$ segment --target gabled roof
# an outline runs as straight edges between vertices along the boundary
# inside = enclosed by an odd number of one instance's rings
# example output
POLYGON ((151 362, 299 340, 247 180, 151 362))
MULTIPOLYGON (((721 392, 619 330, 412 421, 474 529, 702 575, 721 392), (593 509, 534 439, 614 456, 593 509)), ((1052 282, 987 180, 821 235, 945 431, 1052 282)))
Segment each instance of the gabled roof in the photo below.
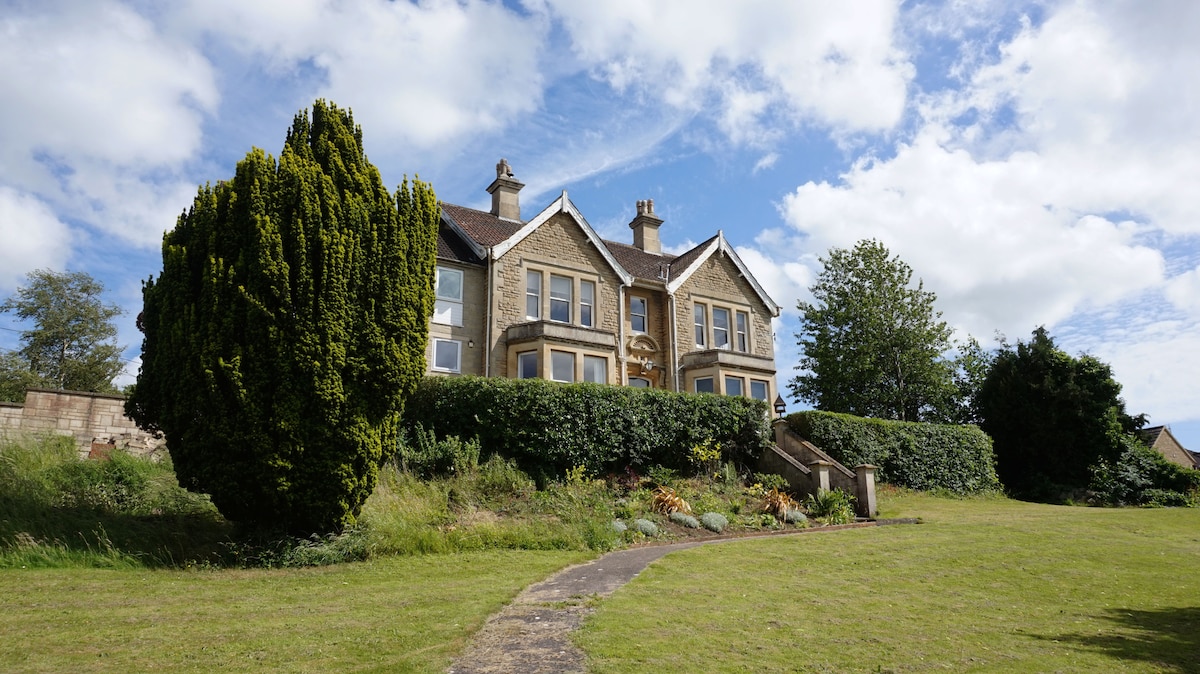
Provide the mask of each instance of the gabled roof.
POLYGON ((703 264, 715 254, 719 253, 726 256, 734 263, 740 274, 745 278, 761 301, 767 306, 774 316, 780 316, 780 308, 767 294, 719 230, 716 236, 678 257, 671 265, 671 279, 667 285, 668 292, 675 293, 703 264))
POLYGON ((464 237, 461 232, 451 226, 439 227, 437 241, 437 258, 449 260, 466 264, 478 265, 482 264, 484 252, 480 251, 476 245, 468 238, 464 237))
MULTIPOLYGON (((713 254, 722 254, 729 258, 767 308, 777 317, 781 308, 770 298, 719 230, 716 235, 678 256, 652 254, 628 244, 601 239, 563 190, 561 196, 532 219, 523 223, 500 218, 487 212, 442 202, 443 223, 460 236, 473 254, 482 259, 490 253, 493 260, 497 259, 522 241, 557 213, 566 213, 572 217, 590 241, 628 287, 636 280, 665 286, 668 292, 675 293, 713 254)), ((447 242, 447 251, 443 254, 443 243, 439 235, 439 256, 464 262, 447 242)))

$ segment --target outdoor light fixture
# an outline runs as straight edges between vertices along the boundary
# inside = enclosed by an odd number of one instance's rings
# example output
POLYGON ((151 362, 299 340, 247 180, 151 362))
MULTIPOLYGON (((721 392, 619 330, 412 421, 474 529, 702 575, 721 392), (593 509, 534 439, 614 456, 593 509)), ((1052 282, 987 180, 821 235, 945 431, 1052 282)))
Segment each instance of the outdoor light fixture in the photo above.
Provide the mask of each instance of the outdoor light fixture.
POLYGON ((786 403, 781 395, 777 395, 773 405, 774 406, 774 410, 777 414, 779 418, 782 418, 784 413, 786 410, 786 403))

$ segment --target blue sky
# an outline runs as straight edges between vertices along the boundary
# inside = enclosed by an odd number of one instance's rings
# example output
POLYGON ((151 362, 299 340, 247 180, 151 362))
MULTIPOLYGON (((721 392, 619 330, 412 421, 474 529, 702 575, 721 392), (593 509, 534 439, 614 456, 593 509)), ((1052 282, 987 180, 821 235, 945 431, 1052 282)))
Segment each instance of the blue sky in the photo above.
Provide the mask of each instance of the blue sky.
MULTIPOLYGON (((132 322, 140 307, 140 282, 160 269, 160 239, 203 182, 226 178, 251 146, 278 153, 293 115, 320 96, 354 110, 369 157, 392 186, 417 173, 447 202, 484 207, 496 160, 505 156, 526 187, 520 196, 527 215, 541 209, 564 189, 604 237, 627 242, 636 200, 654 198, 665 247, 680 252, 721 229, 784 311, 776 328, 781 384, 794 373, 797 300, 804 299, 826 251, 875 236, 912 267, 960 337, 1023 339, 1043 324, 1067 352, 1088 352, 1113 365, 1130 410, 1169 426, 1187 447, 1200 450, 1200 89, 1193 85, 1200 66, 1200 4, 1190 0, 998 2, 984 0, 811 2, 795 0, 689 0, 333 1, 28 2, 0 1, 0 77, 6 101, 0 108, 0 296, 8 296, 33 268, 84 270, 102 280, 127 314, 119 322, 132 380, 141 342, 132 322)), ((0 316, 0 347, 14 348, 20 326, 0 316)))

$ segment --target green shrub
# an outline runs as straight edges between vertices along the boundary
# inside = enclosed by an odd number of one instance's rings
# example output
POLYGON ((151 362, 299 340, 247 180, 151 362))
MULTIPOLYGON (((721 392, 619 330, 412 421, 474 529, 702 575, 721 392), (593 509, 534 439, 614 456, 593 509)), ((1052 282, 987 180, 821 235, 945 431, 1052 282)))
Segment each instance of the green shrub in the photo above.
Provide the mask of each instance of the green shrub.
POLYGON ((1092 478, 1089 488, 1093 502, 1110 505, 1136 505, 1183 506, 1193 505, 1196 494, 1200 493, 1200 471, 1184 468, 1171 462, 1155 450, 1148 448, 1139 440, 1127 435, 1118 439, 1123 449, 1115 461, 1101 460, 1091 467, 1092 478))
POLYGON ((618 534, 623 533, 628 530, 628 526, 624 522, 620 520, 614 520, 611 524, 612 529, 618 534))
POLYGON ((532 474, 554 476, 581 465, 591 476, 617 472, 628 466, 641 469, 657 464, 680 472, 690 468, 693 448, 708 442, 720 447, 724 459, 745 465, 757 460, 770 439, 764 402, 741 397, 702 395, 592 384, 562 384, 543 380, 469 377, 427 377, 406 404, 403 423, 411 431, 419 426, 434 430, 439 438, 451 434, 478 438, 482 451, 511 458, 532 474))
POLYGON ((854 497, 841 489, 826 490, 822 489, 815 494, 809 494, 805 501, 805 505, 810 515, 823 521, 828 524, 843 524, 855 522, 855 514, 853 505, 854 497))
POLYGON ((648 537, 654 537, 658 535, 659 529, 657 525, 649 520, 640 518, 634 521, 633 526, 634 530, 648 537))
POLYGON ((894 485, 922 491, 944 489, 957 494, 972 494, 998 490, 1000 486, 995 469, 995 459, 990 438, 976 427, 890 421, 817 411, 807 411, 788 415, 787 421, 790 428, 848 467, 866 463, 877 466, 877 480, 894 485))
POLYGON ((670 521, 685 527, 695 529, 701 526, 699 521, 693 516, 677 511, 671 513, 669 516, 670 521))
POLYGON ((716 533, 721 533, 728 525, 728 519, 723 515, 716 512, 706 512, 701 516, 700 521, 703 527, 716 533))
POLYGON ((750 480, 752 484, 761 486, 761 488, 765 493, 772 490, 785 491, 789 489, 789 485, 787 481, 783 476, 772 473, 762 473, 754 472, 750 480))
POLYGON ((401 433, 397 449, 398 458, 402 469, 425 478, 470 472, 477 468, 480 455, 480 446, 478 440, 461 441, 458 436, 447 436, 439 440, 433 430, 418 425, 401 433))
POLYGON ((807 524, 807 517, 804 512, 794 509, 787 511, 783 519, 787 523, 799 525, 807 524))

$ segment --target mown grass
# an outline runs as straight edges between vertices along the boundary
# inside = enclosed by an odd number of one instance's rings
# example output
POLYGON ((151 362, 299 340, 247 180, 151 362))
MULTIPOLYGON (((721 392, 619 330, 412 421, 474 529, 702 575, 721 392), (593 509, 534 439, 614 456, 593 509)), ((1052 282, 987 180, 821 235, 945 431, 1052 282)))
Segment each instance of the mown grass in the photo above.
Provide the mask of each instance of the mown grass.
POLYGON ((1039 505, 998 498, 952 499, 905 493, 883 497, 884 516, 920 516, 925 523, 706 546, 668 555, 602 604, 577 636, 594 672, 674 671, 889 672, 1195 672, 1200 665, 1200 513, 1195 509, 1108 509, 1039 505))
POLYGON ((475 553, 386 558, 368 562, 299 569, 197 570, 95 569, 11 569, 0 571, 0 672, 268 672, 443 672, 473 633, 521 589, 560 568, 590 556, 576 551, 489 551, 475 553))

